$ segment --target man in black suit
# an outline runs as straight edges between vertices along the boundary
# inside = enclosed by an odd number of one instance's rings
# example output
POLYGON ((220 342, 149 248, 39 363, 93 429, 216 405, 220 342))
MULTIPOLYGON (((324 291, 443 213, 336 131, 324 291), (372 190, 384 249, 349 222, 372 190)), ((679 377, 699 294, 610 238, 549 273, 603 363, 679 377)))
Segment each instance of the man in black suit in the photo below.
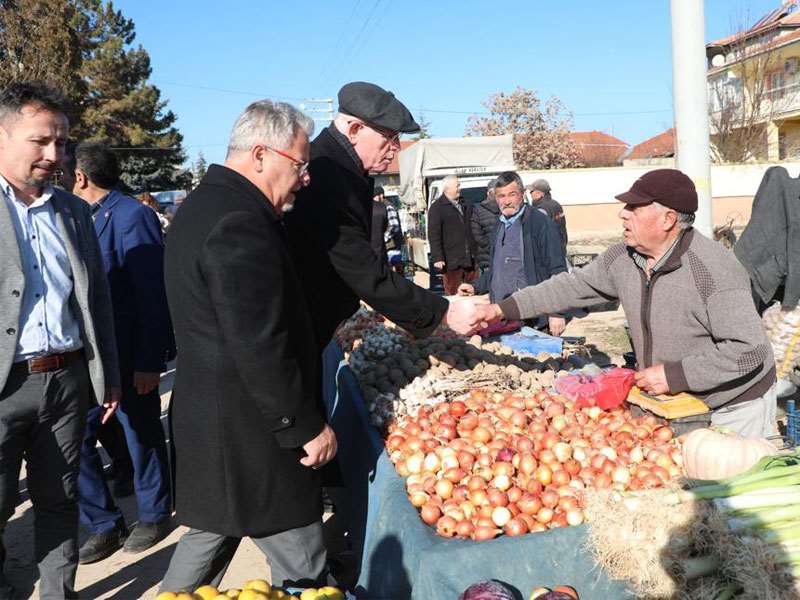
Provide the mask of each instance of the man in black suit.
POLYGON ((400 133, 419 131, 419 127, 406 107, 391 93, 371 83, 354 82, 345 85, 339 92, 339 113, 331 125, 320 133, 311 145, 311 184, 299 193, 295 208, 286 220, 294 256, 312 313, 320 351, 329 342, 337 326, 356 311, 361 299, 405 329, 418 336, 429 335, 443 319, 452 328, 466 333, 479 323, 477 305, 486 301, 478 297, 458 300, 452 303, 416 285, 392 270, 385 260, 375 255, 370 246, 374 181, 370 174, 385 172, 400 147, 400 133))
POLYGON ((289 105, 265 100, 251 104, 239 118, 232 132, 225 166, 212 165, 198 187, 184 201, 171 226, 166 246, 167 293, 180 357, 170 412, 174 454, 176 521, 191 528, 179 542, 161 587, 165 590, 191 590, 206 582, 218 585, 241 537, 250 536, 268 557, 275 586, 315 586, 325 572, 326 554, 322 538, 322 503, 319 468, 334 458, 338 444, 318 402, 318 359, 312 325, 298 275, 285 243, 282 214, 291 208, 296 192, 308 183, 309 136, 314 122, 289 105))

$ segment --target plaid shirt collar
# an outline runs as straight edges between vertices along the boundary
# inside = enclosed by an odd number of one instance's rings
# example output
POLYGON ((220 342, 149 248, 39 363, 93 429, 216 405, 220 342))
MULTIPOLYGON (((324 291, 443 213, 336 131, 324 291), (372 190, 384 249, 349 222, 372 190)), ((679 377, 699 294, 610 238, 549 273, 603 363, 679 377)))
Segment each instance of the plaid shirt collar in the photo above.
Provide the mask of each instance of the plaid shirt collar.
POLYGON ((679 234, 671 245, 658 261, 655 262, 648 273, 647 263, 648 257, 634 250, 631 251, 631 255, 636 265, 645 272, 646 275, 650 276, 665 264, 677 247, 685 232, 685 230, 679 234))

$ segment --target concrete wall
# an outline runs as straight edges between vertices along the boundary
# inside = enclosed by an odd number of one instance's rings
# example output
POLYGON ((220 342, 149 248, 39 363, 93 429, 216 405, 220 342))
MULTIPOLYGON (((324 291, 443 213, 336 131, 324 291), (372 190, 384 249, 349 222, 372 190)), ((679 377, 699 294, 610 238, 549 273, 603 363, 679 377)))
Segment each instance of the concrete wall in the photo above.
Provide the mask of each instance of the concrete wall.
MULTIPOLYGON (((613 196, 629 189, 635 180, 647 172, 657 167, 621 167, 520 172, 525 184, 540 178, 548 180, 552 189, 552 196, 564 206, 570 235, 605 235, 619 231, 619 221, 617 216, 620 206, 613 196)), ((743 227, 749 221, 752 201, 766 169, 774 164, 755 163, 740 165, 715 165, 711 167, 712 214, 714 225, 721 225, 733 217, 736 226, 743 227)), ((786 168, 792 177, 800 176, 800 162, 779 163, 786 168)))
MULTIPOLYGON (((544 178, 550 183, 553 197, 565 206, 608 204, 614 203, 614 196, 629 189, 633 182, 647 172, 659 167, 612 167, 608 168, 525 171, 520 173, 526 185, 537 179, 544 178)), ((764 173, 773 163, 755 163, 738 165, 715 165, 711 167, 711 190, 713 198, 734 197, 752 197, 756 192, 764 173)), ((800 174, 800 162, 784 162, 779 164, 787 169, 791 176, 796 177, 800 174)))
MULTIPOLYGON (((567 222, 568 232, 571 238, 596 236, 603 237, 621 234, 620 221, 617 215, 621 207, 620 203, 616 201, 612 203, 585 205, 565 205, 564 209, 567 222)), ((712 202, 712 218, 715 226, 724 224, 732 219, 736 227, 744 227, 749 220, 751 212, 752 196, 729 197, 714 198, 712 202)))

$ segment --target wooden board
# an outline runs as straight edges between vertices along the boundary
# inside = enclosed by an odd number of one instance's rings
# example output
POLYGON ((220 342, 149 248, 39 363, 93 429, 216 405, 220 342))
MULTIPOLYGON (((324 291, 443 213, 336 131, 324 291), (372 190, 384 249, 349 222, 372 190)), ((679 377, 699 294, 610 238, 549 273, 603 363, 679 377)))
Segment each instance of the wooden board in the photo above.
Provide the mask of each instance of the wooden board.
POLYGON ((666 394, 655 396, 645 393, 636 386, 633 386, 627 397, 627 401, 666 419, 674 419, 698 415, 709 412, 709 407, 699 399, 687 393, 683 392, 676 395, 670 395, 666 394))

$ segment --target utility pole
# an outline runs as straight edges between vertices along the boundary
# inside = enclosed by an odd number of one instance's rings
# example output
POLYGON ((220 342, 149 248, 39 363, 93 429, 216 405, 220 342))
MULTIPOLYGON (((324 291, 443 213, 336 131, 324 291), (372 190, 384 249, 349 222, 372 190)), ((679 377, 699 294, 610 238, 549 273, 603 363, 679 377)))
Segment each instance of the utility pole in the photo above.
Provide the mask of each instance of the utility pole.
POLYGON ((677 168, 689 176, 696 186, 698 197, 698 209, 695 220, 695 227, 702 233, 710 237, 713 230, 713 222, 711 204, 710 151, 707 88, 707 72, 704 36, 704 0, 671 0, 674 120, 677 140, 676 145, 677 168))
POLYGON ((305 112, 310 114, 315 122, 321 122, 327 124, 332 122, 334 113, 333 108, 333 99, 329 98, 323 99, 308 99, 299 105, 299 108, 305 112), (317 114, 321 115, 320 118, 315 117, 317 114))

